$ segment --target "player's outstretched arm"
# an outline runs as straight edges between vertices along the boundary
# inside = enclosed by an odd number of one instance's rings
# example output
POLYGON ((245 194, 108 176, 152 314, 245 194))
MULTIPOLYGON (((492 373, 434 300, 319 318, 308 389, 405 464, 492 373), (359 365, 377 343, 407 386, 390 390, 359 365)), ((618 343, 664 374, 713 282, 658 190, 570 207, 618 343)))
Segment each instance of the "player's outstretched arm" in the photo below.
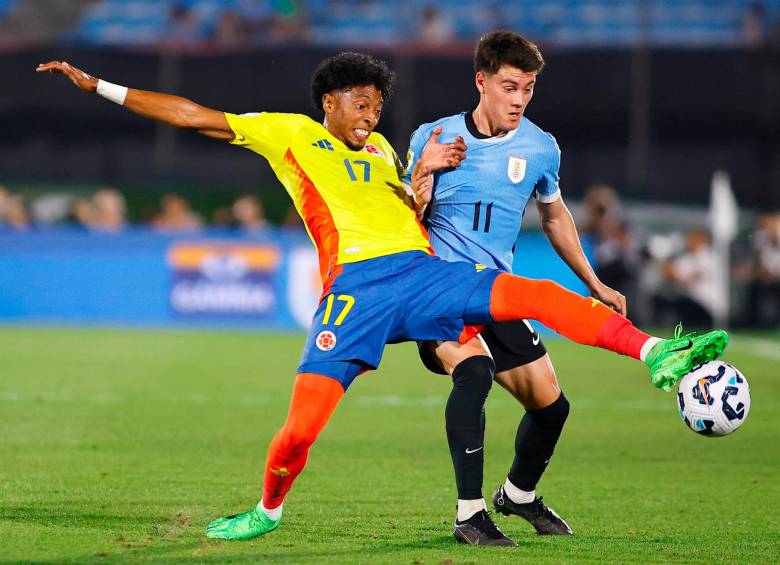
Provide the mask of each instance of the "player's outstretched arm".
POLYGON ((87 92, 94 92, 125 107, 136 114, 180 128, 193 129, 209 137, 231 141, 235 136, 222 112, 201 106, 185 98, 166 94, 123 87, 103 81, 65 62, 52 61, 36 67, 38 73, 46 72, 65 75, 77 88, 87 92))
POLYGON ((603 284, 594 272, 583 251, 575 223, 571 214, 561 197, 550 203, 537 203, 543 230, 559 256, 563 259, 572 270, 587 286, 592 296, 624 316, 627 316, 627 306, 625 297, 619 292, 603 284))

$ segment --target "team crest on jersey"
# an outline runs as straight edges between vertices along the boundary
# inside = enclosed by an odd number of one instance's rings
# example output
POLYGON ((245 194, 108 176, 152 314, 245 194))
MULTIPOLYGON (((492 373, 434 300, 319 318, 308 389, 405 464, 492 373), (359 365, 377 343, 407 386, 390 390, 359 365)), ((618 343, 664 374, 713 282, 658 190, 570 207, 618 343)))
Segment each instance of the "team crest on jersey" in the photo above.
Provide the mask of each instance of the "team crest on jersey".
POLYGON ((372 144, 366 144, 364 147, 364 151, 368 153, 384 157, 384 154, 376 145, 372 144))
POLYGON ((406 167, 403 171, 405 175, 411 171, 411 167, 414 160, 415 155, 413 151, 411 149, 407 151, 406 160, 406 167))
POLYGON ((518 183, 524 179, 526 170, 526 160, 524 157, 514 156, 509 156, 507 174, 512 183, 518 183))
POLYGON ((336 343, 336 337, 334 333, 328 330, 324 330, 319 333, 316 338, 316 345, 320 350, 325 351, 330 351, 335 347, 336 343))

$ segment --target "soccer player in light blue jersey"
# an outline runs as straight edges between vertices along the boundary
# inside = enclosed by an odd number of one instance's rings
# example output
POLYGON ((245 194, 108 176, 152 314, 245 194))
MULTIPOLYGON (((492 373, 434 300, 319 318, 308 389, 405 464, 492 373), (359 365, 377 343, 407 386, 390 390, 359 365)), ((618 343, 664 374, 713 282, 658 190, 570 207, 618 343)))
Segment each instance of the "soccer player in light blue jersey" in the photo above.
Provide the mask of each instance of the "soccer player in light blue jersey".
MULTIPOLYGON (((554 138, 524 116, 544 61, 536 45, 512 31, 494 31, 483 36, 475 51, 474 61, 479 102, 475 109, 421 125, 411 137, 406 174, 410 176, 429 137, 466 142, 466 158, 459 167, 436 172, 426 186, 415 194, 418 204, 428 204, 423 216, 435 254, 447 260, 477 263, 509 272, 526 204, 533 199, 539 211, 543 229, 558 254, 587 286, 592 296, 620 313, 626 314, 626 298, 599 281, 583 252, 573 218, 564 203, 559 185, 560 150, 554 138)), ((503 544, 488 514, 482 493, 484 420, 484 402, 494 379, 514 396, 526 409, 517 431, 514 460, 505 483, 497 488, 492 498, 497 512, 519 515, 531 523, 539 534, 571 535, 571 527, 536 496, 535 488, 551 457, 568 414, 569 404, 559 387, 553 366, 538 334, 527 321, 495 323, 476 328, 458 342, 420 342, 420 357, 431 371, 452 375, 453 387, 446 409, 446 428, 458 488, 458 511, 453 533, 460 542, 475 544, 503 544)))

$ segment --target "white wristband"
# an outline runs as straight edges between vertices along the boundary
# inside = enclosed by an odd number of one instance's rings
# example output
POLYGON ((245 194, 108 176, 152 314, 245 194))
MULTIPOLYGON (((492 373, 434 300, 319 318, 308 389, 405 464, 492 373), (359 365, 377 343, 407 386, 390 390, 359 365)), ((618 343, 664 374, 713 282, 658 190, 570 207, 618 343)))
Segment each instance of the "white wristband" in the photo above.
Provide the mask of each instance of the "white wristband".
POLYGON ((99 79, 96 91, 98 95, 118 104, 123 105, 128 92, 128 88, 99 79))

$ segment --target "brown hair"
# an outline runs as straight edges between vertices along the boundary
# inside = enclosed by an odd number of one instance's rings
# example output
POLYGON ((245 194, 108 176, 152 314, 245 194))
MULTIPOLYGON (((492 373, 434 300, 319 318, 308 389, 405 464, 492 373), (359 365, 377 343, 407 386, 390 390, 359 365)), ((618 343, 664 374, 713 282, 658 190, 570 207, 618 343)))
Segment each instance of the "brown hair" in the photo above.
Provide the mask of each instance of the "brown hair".
POLYGON ((533 42, 514 32, 505 30, 490 32, 481 37, 474 54, 474 72, 484 72, 488 74, 495 74, 502 65, 508 65, 519 69, 525 72, 540 72, 544 65, 544 60, 538 48, 533 42))

